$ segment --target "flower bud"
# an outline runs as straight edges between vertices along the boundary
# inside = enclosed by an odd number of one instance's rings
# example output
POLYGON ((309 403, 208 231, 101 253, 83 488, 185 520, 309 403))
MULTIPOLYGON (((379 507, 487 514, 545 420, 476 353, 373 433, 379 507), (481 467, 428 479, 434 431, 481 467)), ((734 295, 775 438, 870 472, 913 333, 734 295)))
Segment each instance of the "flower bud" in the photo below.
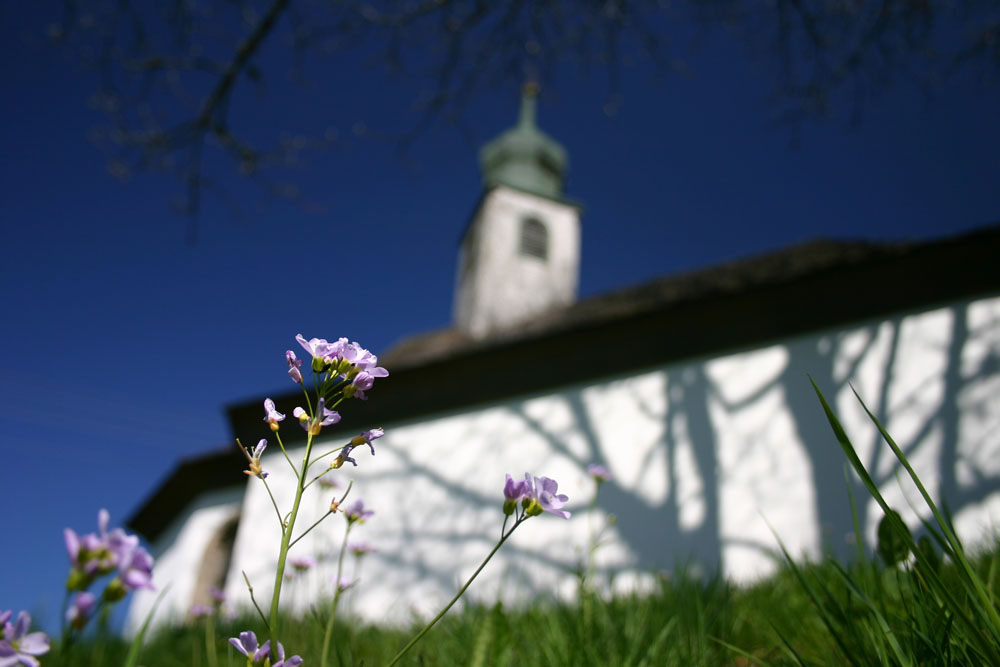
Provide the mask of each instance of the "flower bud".
POLYGON ((524 498, 522 501, 522 506, 524 509, 526 516, 530 517, 542 514, 543 509, 536 498, 524 498))
POLYGON ((92 581, 92 577, 79 568, 73 567, 70 572, 66 582, 66 587, 68 591, 83 591, 89 586, 92 581))
POLYGON ((123 599, 126 595, 128 590, 122 581, 119 577, 115 577, 106 587, 102 595, 103 599, 107 602, 111 603, 115 603, 123 599))

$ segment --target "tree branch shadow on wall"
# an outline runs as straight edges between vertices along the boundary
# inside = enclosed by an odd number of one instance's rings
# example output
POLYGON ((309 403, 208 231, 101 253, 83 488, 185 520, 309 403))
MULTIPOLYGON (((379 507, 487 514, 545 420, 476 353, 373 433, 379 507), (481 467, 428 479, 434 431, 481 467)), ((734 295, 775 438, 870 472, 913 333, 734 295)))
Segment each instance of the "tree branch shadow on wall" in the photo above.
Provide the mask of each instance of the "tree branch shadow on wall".
MULTIPOLYGON (((871 535, 877 516, 856 476, 845 479, 845 460, 807 378, 811 376, 833 405, 848 405, 854 384, 875 414, 888 428, 905 412, 911 424, 897 441, 909 456, 935 451, 938 497, 955 515, 1000 491, 1000 473, 969 460, 979 446, 1000 454, 1000 437, 985 435, 974 442, 962 424, 969 414, 1000 423, 997 394, 980 390, 984 383, 1000 381, 1000 315, 971 329, 969 301, 938 311, 950 324, 925 339, 913 322, 929 314, 905 316, 799 337, 778 345, 734 350, 722 359, 743 359, 768 350, 781 350, 785 362, 762 373, 749 362, 744 370, 745 389, 735 399, 718 371, 719 358, 690 360, 635 375, 660 374, 662 396, 650 396, 629 383, 629 375, 601 383, 621 382, 636 412, 651 425, 644 443, 610 441, 597 403, 587 397, 596 384, 566 389, 555 399, 569 412, 570 425, 556 427, 530 405, 538 396, 508 401, 499 407, 545 445, 546 456, 559 458, 583 472, 591 462, 613 469, 618 456, 635 456, 647 483, 653 475, 663 494, 637 492, 627 480, 615 479, 601 486, 597 509, 618 518, 613 532, 630 554, 629 570, 656 572, 694 561, 705 574, 724 567, 727 549, 734 547, 777 558, 777 541, 724 532, 723 507, 724 466, 732 466, 733 450, 723 463, 720 444, 726 435, 737 457, 752 456, 761 446, 802 456, 813 491, 814 516, 819 528, 814 554, 822 550, 841 559, 855 555, 854 523, 848 498, 848 484, 857 503, 862 536, 871 535), (719 433, 720 424, 769 405, 755 431, 739 432, 740 441, 733 445, 733 433, 719 433), (910 366, 924 359, 912 351, 915 344, 939 361, 912 387, 900 384, 910 366), (788 418, 793 435, 790 442, 775 444, 767 426, 779 418, 788 418), (698 477, 697 522, 684 513, 691 485, 687 475, 698 477), (970 361, 970 345, 987 349, 970 361)), ((373 474, 371 479, 426 480, 455 500, 453 505, 474 512, 497 509, 496 489, 478 493, 443 471, 440 461, 428 458, 424 452, 402 450, 402 470, 373 474)), ((408 526, 405 538, 452 545, 482 541, 484 550, 494 538, 493 529, 464 530, 462 521, 449 521, 432 530, 425 526, 408 526)), ((878 485, 895 484, 901 468, 887 459, 888 450, 873 430, 850 434, 878 485)), ((506 546, 511 577, 522 578, 519 564, 531 562, 566 572, 568 563, 515 540, 506 546)), ((452 563, 418 563, 420 577, 452 589, 458 576, 452 563)), ((506 447, 507 432, 486 435, 489 446, 506 447)), ((619 565, 598 567, 597 576, 613 577, 619 565)), ((415 566, 409 557, 386 561, 393 567, 415 566)), ((574 502, 575 520, 585 517, 586 507, 574 502)), ((757 501, 748 491, 746 505, 757 501)), ((462 432, 460 439, 481 434, 462 432)))

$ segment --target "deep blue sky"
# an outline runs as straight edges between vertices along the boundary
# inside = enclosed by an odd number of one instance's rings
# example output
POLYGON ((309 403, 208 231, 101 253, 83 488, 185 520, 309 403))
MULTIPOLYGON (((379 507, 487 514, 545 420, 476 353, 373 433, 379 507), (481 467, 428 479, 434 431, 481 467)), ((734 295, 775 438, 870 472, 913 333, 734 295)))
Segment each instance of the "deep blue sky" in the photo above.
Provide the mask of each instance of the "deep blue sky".
MULTIPOLYGON (((197 245, 185 244, 187 221, 169 211, 176 183, 158 175, 140 175, 123 185, 108 177, 105 157, 86 137, 102 120, 87 104, 97 79, 27 37, 41 33, 46 18, 7 4, 0 39, 4 104, 0 108, 0 211, 3 324, 0 328, 0 441, 7 524, 0 562, 0 608, 37 610, 54 627, 67 565, 61 529, 94 530, 98 508, 108 507, 114 522, 124 521, 180 460, 230 443, 223 405, 289 389, 283 355, 295 335, 353 338, 378 353, 402 337, 449 323, 458 236, 481 190, 475 148, 516 121, 517 87, 497 90, 472 105, 467 117, 475 138, 439 124, 420 137, 403 161, 386 142, 370 138, 309 158, 296 178, 315 210, 265 199, 249 184, 230 180, 229 195, 250 209, 242 218, 212 199, 201 210, 197 245)), ((570 151, 569 195, 584 203, 581 296, 818 237, 882 239, 934 237, 1000 221, 1000 90, 959 75, 927 98, 917 86, 898 84, 867 106, 860 127, 847 123, 847 109, 828 122, 799 127, 797 148, 790 145, 791 127, 771 124, 767 75, 721 34, 689 59, 694 74, 659 82, 641 65, 626 71, 623 104, 615 116, 604 115, 605 79, 596 71, 589 79, 570 74, 542 93, 539 124, 570 151)), ((275 80, 250 125, 337 129, 345 137, 357 121, 375 130, 397 131, 412 124, 410 89, 345 59, 317 71, 308 91, 275 80)))

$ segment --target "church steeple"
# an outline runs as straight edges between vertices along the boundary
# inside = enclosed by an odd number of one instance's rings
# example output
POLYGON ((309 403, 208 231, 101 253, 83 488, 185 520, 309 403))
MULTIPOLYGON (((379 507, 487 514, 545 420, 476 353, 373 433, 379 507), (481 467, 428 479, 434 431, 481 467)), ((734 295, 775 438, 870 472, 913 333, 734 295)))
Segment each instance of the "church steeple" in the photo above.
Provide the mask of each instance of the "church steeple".
POLYGON ((551 198, 558 198, 562 196, 567 164, 567 157, 565 149, 536 126, 536 104, 538 88, 537 84, 529 83, 523 87, 518 124, 484 146, 480 151, 480 162, 483 174, 484 185, 487 189, 497 185, 503 185, 551 198))
POLYGON ((459 329, 475 338, 482 338, 521 324, 548 311, 569 305, 576 299, 580 253, 579 206, 562 197, 567 161, 566 150, 536 127, 537 85, 529 84, 523 89, 518 124, 481 148, 480 157, 485 192, 461 241, 455 300, 455 322, 459 329))

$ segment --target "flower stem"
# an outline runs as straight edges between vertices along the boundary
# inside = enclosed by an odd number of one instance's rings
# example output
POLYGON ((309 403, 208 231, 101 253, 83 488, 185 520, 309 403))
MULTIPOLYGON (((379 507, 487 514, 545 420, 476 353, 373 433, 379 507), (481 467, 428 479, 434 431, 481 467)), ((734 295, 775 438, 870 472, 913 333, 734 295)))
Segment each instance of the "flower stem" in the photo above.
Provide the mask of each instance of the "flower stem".
POLYGON ((205 639, 206 653, 209 667, 217 667, 217 658, 215 646, 215 618, 214 613, 206 617, 205 628, 205 639))
POLYGON ((471 576, 446 606, 414 637, 410 641, 385 667, 391 667, 397 663, 450 609, 461 597, 495 554, 514 531, 527 518, 521 515, 507 533, 503 534, 498 542, 471 576))
POLYGON ((335 620, 337 608, 341 594, 340 584, 343 568, 343 562, 348 542, 349 534, 354 523, 348 520, 343 541, 338 559, 337 573, 335 581, 335 591, 330 613, 325 630, 321 658, 321 667, 327 667, 328 661, 330 641, 335 620))
POLYGON ((275 499, 264 477, 260 477, 261 481, 263 482, 271 501, 276 513, 279 522, 279 526, 283 526, 283 520, 275 499))
POLYGON ((308 528, 300 535, 290 542, 289 547, 290 548, 318 525, 331 514, 334 512, 329 511, 321 517, 308 528))
POLYGON ((293 506, 286 525, 282 523, 282 538, 280 546, 270 613, 270 631, 272 646, 278 646, 278 610, 280 594, 285 566, 291 537, 305 485, 305 476, 308 469, 309 459, 314 437, 311 432, 308 437, 301 470, 299 472, 293 506))
POLYGON ((248 588, 249 595, 252 603, 260 616, 262 621, 265 625, 270 633, 270 625, 267 618, 263 612, 255 599, 253 588, 245 571, 242 571, 243 576, 248 588))
POLYGON ((274 433, 277 441, 282 452, 286 460, 296 476, 298 476, 299 472, 290 458, 284 445, 279 433, 276 430, 274 433))

